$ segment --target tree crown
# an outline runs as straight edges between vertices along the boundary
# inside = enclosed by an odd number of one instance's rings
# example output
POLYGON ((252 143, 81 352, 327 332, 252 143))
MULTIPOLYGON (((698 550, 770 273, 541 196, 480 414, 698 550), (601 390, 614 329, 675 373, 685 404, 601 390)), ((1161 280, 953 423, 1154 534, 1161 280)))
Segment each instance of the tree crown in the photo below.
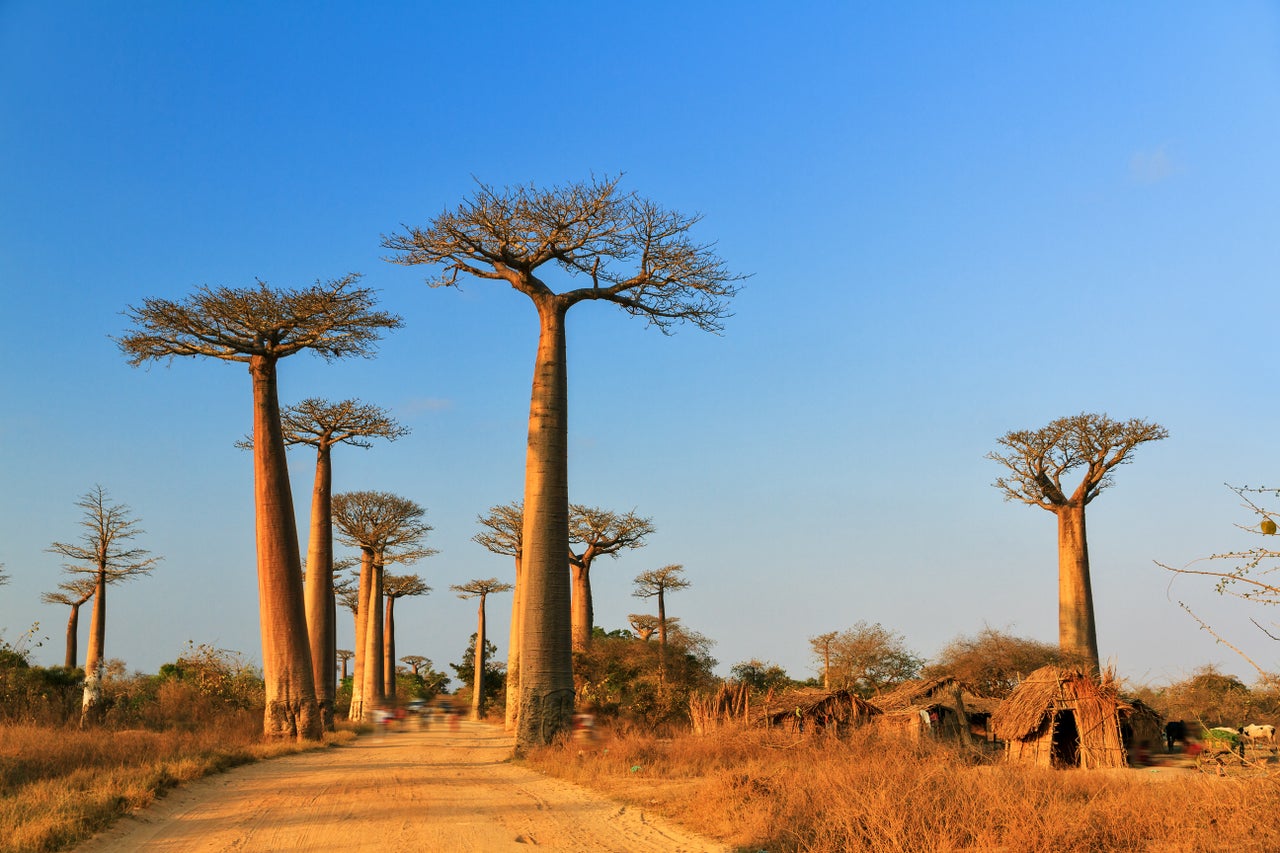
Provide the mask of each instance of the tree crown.
POLYGON ((466 599, 478 597, 483 598, 489 594, 509 591, 514 588, 512 584, 499 581, 496 577, 486 579, 477 579, 461 585, 451 585, 451 589, 457 593, 459 598, 466 599))
POLYGON ((1139 444, 1165 439, 1169 432, 1162 426, 1139 419, 1116 422, 1104 414, 1083 413, 1057 419, 1041 429, 1011 431, 997 440, 1008 452, 990 452, 986 457, 1005 466, 1010 473, 997 479, 993 485, 1004 493, 1006 500, 1016 500, 1056 512, 1061 506, 1085 506, 1113 482, 1111 472, 1115 467, 1132 461, 1132 453, 1139 444), (1063 475, 1083 467, 1085 472, 1075 490, 1068 491, 1062 484, 1063 475))
POLYGON ((136 326, 116 341, 134 367, 146 361, 185 356, 202 356, 246 362, 255 357, 281 358, 307 348, 327 359, 371 355, 382 330, 399 328, 403 321, 396 315, 373 310, 376 300, 374 290, 355 286, 360 277, 355 274, 302 289, 273 288, 258 280, 257 287, 239 288, 199 286, 184 302, 149 297, 139 306, 129 306, 123 314, 136 326))
POLYGON ((683 576, 683 566, 678 564, 671 564, 658 569, 643 572, 634 579, 634 585, 633 596, 644 598, 657 596, 666 592, 688 588, 692 583, 683 576))
POLYGON ((711 246, 692 242, 688 233, 700 218, 666 210, 636 194, 619 191, 619 177, 606 177, 543 189, 530 185, 496 189, 483 183, 453 211, 443 211, 423 229, 405 225, 403 233, 383 237, 383 247, 395 253, 386 259, 401 265, 427 264, 440 267, 439 275, 427 281, 432 286, 456 287, 460 275, 504 281, 534 299, 554 298, 566 307, 589 298, 605 300, 667 332, 679 321, 718 333, 729 314, 727 305, 744 276, 730 274, 711 246), (590 277, 590 285, 556 294, 534 273, 548 263, 573 276, 590 277))
POLYGON ((79 544, 53 542, 47 550, 67 558, 70 562, 64 564, 64 569, 70 573, 87 574, 103 573, 110 584, 139 575, 148 575, 162 558, 146 556, 151 552, 144 549, 125 547, 124 543, 143 533, 127 505, 113 503, 104 487, 97 485, 75 503, 84 510, 80 525, 85 528, 79 544))
POLYGON ((570 561, 579 566, 590 563, 597 556, 607 555, 616 558, 621 550, 640 548, 646 544, 644 540, 656 530, 650 518, 637 516, 634 511, 621 514, 604 509, 576 504, 569 504, 569 543, 585 546, 582 554, 570 553, 570 561))

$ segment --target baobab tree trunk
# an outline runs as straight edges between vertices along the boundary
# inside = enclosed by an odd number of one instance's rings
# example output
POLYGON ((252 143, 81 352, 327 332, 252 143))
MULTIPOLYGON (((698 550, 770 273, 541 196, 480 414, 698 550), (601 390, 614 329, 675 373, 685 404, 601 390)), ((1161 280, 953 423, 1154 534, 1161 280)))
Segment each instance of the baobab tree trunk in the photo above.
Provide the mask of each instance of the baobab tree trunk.
POLYGON ((383 565, 379 555, 375 555, 372 565, 372 575, 367 620, 365 624, 365 651, 363 673, 364 679, 362 695, 363 705, 363 715, 366 719, 369 711, 384 704, 386 699, 383 666, 384 645, 383 641, 382 586, 383 565))
POLYGON ((318 447, 315 477, 312 496, 305 593, 305 608, 311 658, 321 725, 324 731, 335 731, 334 702, 336 691, 335 661, 336 657, 336 607, 333 590, 331 484, 332 476, 330 447, 322 444, 318 447))
POLYGON ((590 564, 584 562, 583 566, 571 563, 572 587, 572 649, 576 652, 583 652, 589 648, 594 621, 590 579, 590 564))
POLYGON ((660 588, 657 595, 658 607, 659 651, 659 669, 660 681, 665 683, 666 679, 667 624, 665 617, 665 601, 664 591, 660 588))
POLYGON ((505 731, 513 731, 517 724, 520 693, 520 648, 522 632, 522 623, 523 593, 524 581, 522 576, 521 555, 518 551, 515 557, 515 575, 508 649, 504 727, 505 731))
POLYGON ((264 734, 268 738, 320 739, 321 732, 303 599, 299 548, 278 403, 276 359, 255 354, 250 362, 254 402, 254 427, 253 442, 259 594, 265 692, 264 734))
POLYGON ((358 722, 365 720, 365 709, 364 674, 366 662, 367 632, 367 624, 374 580, 374 554, 371 548, 361 547, 361 568, 358 581, 357 608, 354 619, 354 659, 352 685, 352 699, 349 711, 349 720, 358 722))
POLYGON ((557 733, 570 727, 573 707, 573 687, 570 624, 569 577, 564 567, 568 552, 567 391, 565 308, 553 296, 535 298, 540 320, 540 331, 531 396, 527 451, 522 540, 524 578, 520 659, 520 704, 516 735, 516 750, 550 743, 557 733))
POLYGON ((64 660, 64 667, 70 670, 75 668, 78 655, 78 619, 80 605, 72 604, 66 630, 66 644, 64 660))
POLYGON ((100 565, 96 578, 96 585, 85 665, 85 684, 82 698, 81 727, 96 721, 101 709, 102 683, 104 672, 105 618, 107 581, 105 568, 100 565))
POLYGON ((474 658, 473 691, 470 719, 477 721, 482 720, 482 705, 484 685, 486 629, 485 610, 485 595, 481 594, 479 598, 478 617, 478 624, 474 658))
POLYGON ((1058 524, 1059 572, 1059 635, 1061 648, 1086 658, 1096 670, 1100 666, 1086 537, 1084 504, 1069 503, 1055 508, 1058 524))
POLYGON ((384 666, 383 675, 385 687, 385 694, 387 698, 394 700, 396 695, 394 625, 394 598, 386 597, 383 639, 384 651, 384 666))

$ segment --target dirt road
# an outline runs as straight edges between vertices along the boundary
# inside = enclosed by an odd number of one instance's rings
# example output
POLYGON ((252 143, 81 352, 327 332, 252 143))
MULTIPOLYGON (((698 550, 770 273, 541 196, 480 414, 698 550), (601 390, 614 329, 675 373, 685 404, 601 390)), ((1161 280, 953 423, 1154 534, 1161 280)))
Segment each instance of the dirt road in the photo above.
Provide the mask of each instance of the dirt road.
POLYGON ((419 851, 565 851, 569 853, 619 852, 726 853, 729 848, 686 833, 656 816, 507 762, 513 742, 498 727, 464 721, 456 732, 439 725, 427 732, 405 731, 363 738, 351 745, 290 756, 235 769, 176 790, 150 808, 76 848, 76 853, 180 853, 313 851, 319 853, 419 851))

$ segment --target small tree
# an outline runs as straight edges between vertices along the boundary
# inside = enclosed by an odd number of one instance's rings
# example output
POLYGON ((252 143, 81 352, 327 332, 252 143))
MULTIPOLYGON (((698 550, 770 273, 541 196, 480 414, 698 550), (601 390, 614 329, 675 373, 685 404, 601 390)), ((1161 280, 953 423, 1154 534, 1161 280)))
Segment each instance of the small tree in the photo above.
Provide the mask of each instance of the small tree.
POLYGON ((594 624, 594 613, 591 587, 590 570, 596 558, 607 555, 616 559, 620 550, 640 548, 646 544, 644 540, 655 531, 651 519, 637 516, 633 511, 623 514, 595 507, 571 504, 569 508, 569 535, 571 546, 581 546, 581 553, 570 552, 572 579, 572 643, 574 651, 582 651, 589 645, 594 624))
POLYGON ((689 235, 699 218, 666 210, 636 195, 618 191, 617 180, 607 178, 541 190, 529 185, 499 190, 483 185, 456 209, 439 214, 424 228, 405 227, 403 233, 383 237, 383 247, 394 252, 390 261, 405 265, 430 264, 441 271, 428 282, 436 287, 457 287, 459 276, 471 276, 508 285, 530 299, 538 314, 539 338, 531 395, 523 513, 523 572, 520 702, 516 750, 547 743, 569 725, 572 714, 573 684, 569 579, 563 565, 568 551, 568 494, 567 313, 576 304, 592 301, 610 302, 666 332, 681 322, 719 332, 740 276, 729 273, 709 245, 695 243, 689 235), (568 276, 590 278, 583 286, 555 292, 546 277, 557 269, 568 276))
POLYGON ((657 597, 658 607, 659 661, 659 676, 665 681, 667 660, 666 653, 668 638, 668 626, 665 608, 665 593, 688 588, 692 583, 683 577, 683 566, 675 563, 655 570, 651 570, 640 574, 634 580, 633 596, 643 598, 657 597))
POLYGON ((80 607, 93 597, 97 584, 95 579, 86 577, 60 583, 57 591, 42 593, 42 601, 47 604, 61 604, 71 607, 66 632, 66 649, 63 666, 68 669, 76 669, 78 654, 78 621, 80 607))
POLYGON ((830 679, 832 644, 838 636, 838 632, 832 631, 809 638, 812 652, 821 665, 823 688, 830 691, 830 679))
MULTIPOLYGON (((658 629, 658 616, 649 614, 629 614, 628 619, 629 624, 640 640, 647 642, 658 629)), ((674 619, 669 619, 669 623, 675 621, 674 619)))
POLYGON ((501 582, 496 578, 473 580, 463 585, 452 585, 451 588, 463 599, 479 598, 477 639, 472 647, 482 649, 481 653, 474 661, 474 677, 471 710, 471 720, 482 720, 483 709, 482 705, 485 669, 486 631, 486 600, 488 595, 513 590, 511 584, 501 582))
POLYGON ((488 516, 478 516, 477 521, 483 528, 481 532, 473 536, 473 540, 493 553, 514 558, 514 583, 507 659, 504 726, 507 731, 513 730, 517 724, 520 692, 520 657, 522 601, 523 588, 521 563, 522 549, 523 501, 515 501, 509 504, 491 506, 488 516))
POLYGON ((1055 644, 1017 636, 989 627, 985 627, 973 636, 961 635, 949 642, 923 670, 926 677, 951 676, 968 685, 982 696, 1005 699, 1026 675, 1046 665, 1069 666, 1086 666, 1088 659, 1066 652, 1055 644))
POLYGON ((299 545, 278 400, 277 365, 281 359, 308 349, 327 359, 371 355, 381 332, 401 326, 400 317, 374 310, 374 291, 356 286, 360 276, 349 276, 301 290, 273 289, 261 281, 256 288, 199 288, 184 303, 152 298, 124 312, 135 327, 118 341, 132 365, 177 357, 207 357, 248 364, 253 394, 253 443, 260 616, 266 703, 263 732, 270 738, 319 739, 322 731, 306 624, 299 545))
POLYGON ((469 643, 459 664, 448 664, 453 669, 458 680, 472 692, 472 706, 476 703, 475 695, 481 695, 482 708, 505 688, 505 668, 502 662, 495 660, 497 648, 494 644, 486 640, 483 646, 483 668, 477 685, 477 636, 474 632, 469 639, 469 643))
POLYGON ((48 550, 72 561, 64 564, 64 569, 73 574, 90 576, 94 583, 94 604, 85 667, 86 678, 82 704, 81 725, 93 719, 100 709, 102 680, 104 675, 106 620, 106 590, 108 585, 151 573, 154 566, 161 558, 148 556, 148 550, 126 546, 130 541, 143 533, 127 505, 112 503, 104 488, 99 485, 83 496, 76 504, 84 510, 82 525, 85 529, 79 544, 53 542, 48 550))
POLYGON ((386 574, 383 578, 385 605, 384 630, 384 679, 389 697, 396 696, 395 661, 395 626, 394 605, 396 600, 406 597, 425 596, 433 590, 417 574, 399 575, 386 574))
POLYGON ((783 667, 775 663, 754 659, 734 664, 730 670, 731 677, 757 691, 763 692, 792 685, 794 681, 787 674, 783 667))
POLYGON ((859 621, 852 627, 839 633, 830 642, 830 683, 833 689, 848 689, 856 692, 864 698, 868 698, 892 686, 918 677, 924 660, 908 649, 903 636, 888 629, 878 623, 859 621))
POLYGON ((1103 414, 1083 414, 1056 419, 1042 429, 1012 431, 997 439, 1007 452, 990 452, 987 457, 1005 466, 1010 472, 993 483, 1008 500, 1017 500, 1053 513, 1057 517, 1059 566, 1059 644, 1065 651, 1086 657, 1095 670, 1100 666, 1085 528, 1085 507, 1113 482, 1112 473, 1117 466, 1131 462, 1133 453, 1140 444, 1165 439, 1169 432, 1160 425, 1137 419, 1119 422, 1103 414), (1062 477, 1083 467, 1083 475, 1074 490, 1062 483, 1062 477))

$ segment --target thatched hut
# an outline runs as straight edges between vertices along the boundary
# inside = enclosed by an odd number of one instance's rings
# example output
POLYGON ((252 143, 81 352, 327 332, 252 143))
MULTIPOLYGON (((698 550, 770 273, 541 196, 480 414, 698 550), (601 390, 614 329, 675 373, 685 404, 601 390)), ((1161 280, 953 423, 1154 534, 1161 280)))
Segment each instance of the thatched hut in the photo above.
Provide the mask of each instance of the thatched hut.
POLYGON ((1121 703, 1114 674, 1108 671, 1100 677, 1078 669, 1047 666, 1033 672, 1014 689, 993 715, 992 723, 996 736, 1005 743, 1007 756, 1014 761, 1030 762, 1041 766, 1098 768, 1126 766, 1126 753, 1121 739, 1120 722, 1121 703))
POLYGON ((915 739, 926 736, 967 741, 974 737, 987 740, 989 718, 999 704, 998 700, 979 696, 965 684, 950 675, 906 682, 886 693, 872 698, 870 702, 885 713, 875 719, 875 725, 883 731, 905 735, 915 739))
POLYGON ((861 725, 881 713, 879 709, 848 690, 829 691, 818 689, 798 688, 768 697, 758 719, 762 725, 782 727, 796 733, 849 730, 861 725))
POLYGON ((1164 744, 1164 728, 1165 720, 1161 714, 1141 700, 1124 698, 1119 709, 1122 744, 1131 755, 1135 750, 1153 751, 1164 744))

